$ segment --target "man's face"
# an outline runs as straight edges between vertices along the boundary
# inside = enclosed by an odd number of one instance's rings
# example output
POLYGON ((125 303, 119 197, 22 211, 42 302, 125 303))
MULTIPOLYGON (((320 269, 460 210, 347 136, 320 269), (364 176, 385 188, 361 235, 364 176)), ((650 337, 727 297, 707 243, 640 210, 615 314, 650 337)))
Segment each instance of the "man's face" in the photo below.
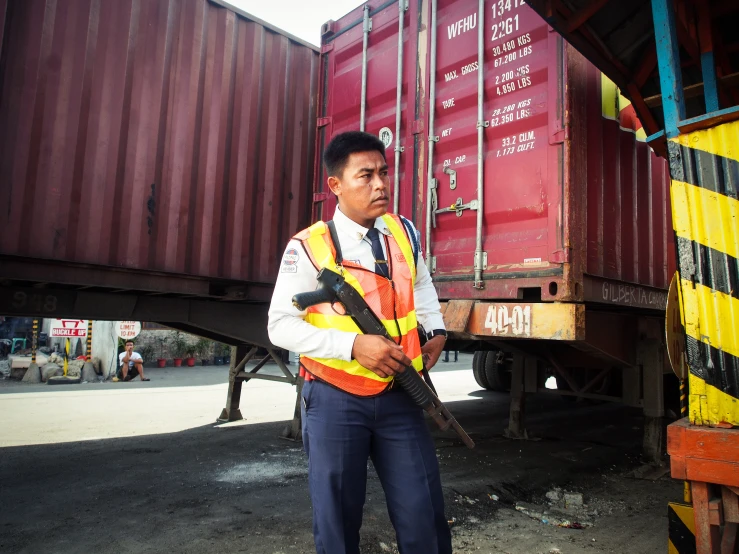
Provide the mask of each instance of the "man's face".
POLYGON ((130 353, 133 349, 133 345, 134 346, 132 342, 127 342, 126 345, 126 351, 127 349, 130 353))
POLYGON ((389 201, 389 185, 388 166, 380 152, 376 150, 351 154, 341 176, 328 178, 329 188, 337 195, 340 207, 344 215, 363 226, 369 228, 374 227, 374 220, 387 212, 389 201))

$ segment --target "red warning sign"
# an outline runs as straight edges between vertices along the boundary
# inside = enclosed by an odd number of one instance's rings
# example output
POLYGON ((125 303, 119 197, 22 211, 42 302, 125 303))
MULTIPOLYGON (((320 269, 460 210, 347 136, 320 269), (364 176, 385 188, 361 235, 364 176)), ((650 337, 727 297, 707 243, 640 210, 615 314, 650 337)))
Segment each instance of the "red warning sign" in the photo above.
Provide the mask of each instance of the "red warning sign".
POLYGON ((52 322, 50 332, 50 336, 55 337, 86 337, 87 333, 87 320, 55 319, 52 322))

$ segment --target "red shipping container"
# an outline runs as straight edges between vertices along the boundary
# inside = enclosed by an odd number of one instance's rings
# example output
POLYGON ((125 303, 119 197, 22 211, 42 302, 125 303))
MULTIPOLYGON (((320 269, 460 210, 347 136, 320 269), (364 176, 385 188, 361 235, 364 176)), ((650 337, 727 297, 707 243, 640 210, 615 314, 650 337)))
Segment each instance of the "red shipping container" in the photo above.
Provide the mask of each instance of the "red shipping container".
MULTIPOLYGON (((401 124, 398 133, 395 126, 397 78, 399 2, 370 3, 371 30, 367 34, 366 131, 385 138, 391 177, 395 168, 395 147, 400 147, 398 211, 412 219, 422 233, 427 260, 442 299, 498 299, 536 301, 586 301, 664 310, 667 286, 675 268, 669 204, 669 175, 666 161, 657 157, 643 140, 633 113, 597 70, 558 36, 523 1, 485 2, 482 14, 476 1, 438 0, 436 15, 430 2, 409 2, 403 13, 401 124), (478 219, 478 124, 482 125, 481 283, 475 283, 476 230, 478 219), (483 29, 482 118, 478 118, 478 32, 483 29), (436 184, 429 195, 429 174, 436 184)), ((324 25, 319 90, 319 116, 314 218, 331 218, 335 203, 325 192, 325 176, 318 155, 334 134, 359 127, 361 112, 364 11, 358 8, 340 20, 324 25)))
POLYGON ((124 289, 217 294, 211 284, 274 283, 283 246, 294 232, 307 225, 310 215, 310 181, 313 170, 318 49, 250 17, 207 0, 110 1, 76 0, 27 0, 20 2, 0 1, 0 196, 4 227, 0 236, 3 276, 14 280, 106 286, 124 289))

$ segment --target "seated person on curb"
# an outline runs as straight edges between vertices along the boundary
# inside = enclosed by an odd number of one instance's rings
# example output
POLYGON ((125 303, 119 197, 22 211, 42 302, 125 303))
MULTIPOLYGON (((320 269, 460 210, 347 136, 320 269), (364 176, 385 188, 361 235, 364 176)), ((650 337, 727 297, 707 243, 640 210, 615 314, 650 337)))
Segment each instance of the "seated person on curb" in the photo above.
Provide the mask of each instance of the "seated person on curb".
MULTIPOLYGON (((120 372, 123 381, 131 381, 136 375, 140 376, 141 381, 150 381, 150 379, 144 377, 143 363, 143 359, 141 355, 133 350, 134 344, 132 340, 127 340, 125 344, 125 350, 119 356, 119 362, 120 372)), ((117 377, 113 380, 122 380, 117 377)))

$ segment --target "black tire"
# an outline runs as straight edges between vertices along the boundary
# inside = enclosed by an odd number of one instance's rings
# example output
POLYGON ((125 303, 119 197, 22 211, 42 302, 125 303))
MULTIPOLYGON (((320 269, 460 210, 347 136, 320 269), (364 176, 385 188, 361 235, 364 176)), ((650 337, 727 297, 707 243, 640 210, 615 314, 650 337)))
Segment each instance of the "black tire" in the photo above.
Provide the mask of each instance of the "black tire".
POLYGON ((488 351, 475 351, 473 358, 473 373, 475 380, 480 387, 486 390, 491 390, 485 370, 486 360, 488 356, 488 351))
POLYGON ((486 357, 484 367, 486 380, 489 386, 488 390, 503 392, 509 392, 511 385, 511 372, 504 361, 499 361, 498 351, 490 351, 486 357))

